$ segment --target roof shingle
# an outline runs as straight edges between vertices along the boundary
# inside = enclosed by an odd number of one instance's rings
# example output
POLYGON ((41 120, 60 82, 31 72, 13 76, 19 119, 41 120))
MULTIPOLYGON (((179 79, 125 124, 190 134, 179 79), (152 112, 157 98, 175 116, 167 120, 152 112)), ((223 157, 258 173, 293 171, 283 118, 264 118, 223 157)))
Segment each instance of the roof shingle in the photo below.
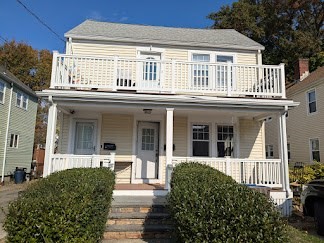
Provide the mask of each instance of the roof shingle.
POLYGON ((75 38, 86 39, 103 40, 146 43, 151 44, 162 44, 188 46, 207 47, 232 48, 250 50, 264 50, 263 46, 233 29, 201 29, 179 28, 171 27, 151 26, 115 23, 107 22, 100 22, 91 20, 87 20, 82 23, 66 33, 65 32, 65 37, 70 37, 75 38))

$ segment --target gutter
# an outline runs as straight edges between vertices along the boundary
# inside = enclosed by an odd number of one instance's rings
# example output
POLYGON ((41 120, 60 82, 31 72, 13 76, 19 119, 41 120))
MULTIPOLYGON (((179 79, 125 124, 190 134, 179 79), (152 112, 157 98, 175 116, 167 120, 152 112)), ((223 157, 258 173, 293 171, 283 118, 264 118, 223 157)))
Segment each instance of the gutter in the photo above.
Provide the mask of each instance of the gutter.
POLYGON ((13 89, 14 85, 12 81, 11 84, 11 90, 9 102, 9 107, 8 111, 7 124, 5 138, 4 152, 3 157, 1 178, 1 184, 4 184, 4 178, 5 166, 6 158, 7 148, 8 140, 9 128, 11 112, 12 103, 13 89))

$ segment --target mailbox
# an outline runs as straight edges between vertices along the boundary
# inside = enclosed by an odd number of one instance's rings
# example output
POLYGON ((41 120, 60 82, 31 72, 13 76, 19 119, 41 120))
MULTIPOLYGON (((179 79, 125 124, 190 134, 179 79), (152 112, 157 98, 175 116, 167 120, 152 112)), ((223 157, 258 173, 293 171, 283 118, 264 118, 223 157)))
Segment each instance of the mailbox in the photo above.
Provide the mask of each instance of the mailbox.
POLYGON ((103 149, 105 150, 109 150, 114 151, 116 150, 116 145, 113 143, 104 143, 103 149))

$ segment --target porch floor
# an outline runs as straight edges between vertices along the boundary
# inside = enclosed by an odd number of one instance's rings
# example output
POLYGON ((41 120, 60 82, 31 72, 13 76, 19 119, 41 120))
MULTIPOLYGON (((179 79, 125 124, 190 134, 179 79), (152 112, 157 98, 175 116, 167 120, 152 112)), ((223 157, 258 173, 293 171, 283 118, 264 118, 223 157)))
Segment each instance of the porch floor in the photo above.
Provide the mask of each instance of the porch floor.
POLYGON ((115 190, 164 190, 164 184, 116 184, 115 186, 115 190))

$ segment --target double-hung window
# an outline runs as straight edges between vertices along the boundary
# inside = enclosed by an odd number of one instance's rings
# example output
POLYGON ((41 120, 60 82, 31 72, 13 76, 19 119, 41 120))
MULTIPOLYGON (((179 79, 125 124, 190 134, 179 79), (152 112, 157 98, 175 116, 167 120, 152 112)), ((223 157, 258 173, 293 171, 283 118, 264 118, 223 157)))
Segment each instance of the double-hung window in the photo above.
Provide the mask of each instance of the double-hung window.
POLYGON ((320 162, 320 154, 319 143, 319 139, 317 138, 313 139, 310 139, 311 155, 311 160, 314 161, 320 162))
POLYGON ((233 126, 223 125, 218 125, 217 128, 217 153, 218 157, 220 157, 231 156, 231 155, 233 151, 233 139, 234 131, 233 126))
POLYGON ((20 92, 17 92, 16 106, 21 108, 27 110, 28 98, 28 96, 20 92))
POLYGON ((209 81, 209 69, 210 55, 208 54, 193 54, 192 57, 193 64, 192 71, 192 85, 196 88, 201 88, 208 87, 209 81))
POLYGON ((0 103, 4 104, 2 103, 4 103, 5 93, 5 84, 4 83, 0 81, 0 103))
POLYGON ((10 139, 9 147, 12 148, 18 148, 19 136, 18 134, 11 134, 10 139))
POLYGON ((192 127, 192 155, 195 156, 209 156, 210 141, 209 137, 209 125, 201 124, 194 124, 192 127))
POLYGON ((317 111, 316 102, 316 95, 315 90, 310 90, 312 91, 307 92, 308 106, 308 112, 309 114, 314 113, 317 111))
POLYGON ((265 149, 266 147, 266 158, 269 159, 274 157, 274 150, 273 145, 266 145, 265 149))

